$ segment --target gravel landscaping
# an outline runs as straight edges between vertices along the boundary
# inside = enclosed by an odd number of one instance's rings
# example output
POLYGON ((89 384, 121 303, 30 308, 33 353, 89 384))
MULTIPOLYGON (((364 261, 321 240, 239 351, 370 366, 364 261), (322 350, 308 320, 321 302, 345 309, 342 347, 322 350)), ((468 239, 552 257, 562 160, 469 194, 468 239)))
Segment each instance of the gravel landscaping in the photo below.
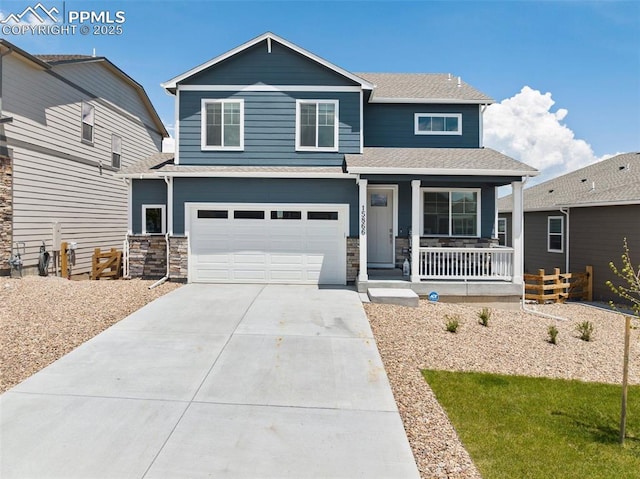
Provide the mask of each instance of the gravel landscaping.
MULTIPOLYGON (((488 328, 479 324, 477 315, 483 305, 456 305, 421 301, 418 309, 370 303, 365 306, 422 478, 480 478, 479 474, 443 410, 420 373, 420 369, 491 372, 505 374, 572 379, 620 384, 622 376, 624 321, 621 315, 579 304, 527 305, 542 313, 567 318, 562 321, 513 310, 493 309, 488 328), (575 327, 582 321, 589 321, 595 326, 591 342, 582 341, 575 327), (447 316, 460 318, 460 326, 455 334, 446 331, 447 316), (549 325, 555 325, 558 330, 558 343, 554 345, 547 342, 549 325)), ((630 384, 640 384, 640 335, 638 320, 634 318, 631 343, 630 384)))
POLYGON ((151 301, 180 286, 175 283, 165 283, 151 290, 147 288, 155 281, 129 280, 71 281, 58 277, 25 276, 21 279, 0 278, 0 362, 1 366, 0 383, 0 393, 12 387, 151 301))
MULTIPOLYGON (((418 308, 371 304, 365 306, 404 424, 414 455, 423 478, 480 478, 479 474, 451 424, 420 373, 420 369, 439 369, 457 371, 475 371, 581 380, 620 384, 622 374, 623 322, 622 315, 578 304, 527 306, 545 314, 564 317, 566 322, 517 311, 493 308, 488 328, 479 324, 477 315, 483 305, 456 305, 421 301, 418 308), (591 342, 581 341, 575 325, 586 320, 594 324, 594 331, 591 342), (447 316, 460 318, 460 326, 455 334, 446 331, 447 316), (558 328, 558 344, 548 343, 548 328, 551 324, 558 328)), ((153 281, 70 281, 61 278, 28 276, 22 279, 0 278, 0 362, 2 369, 0 379, 0 393, 7 390, 149 302, 181 285, 168 282, 150 291, 148 287, 153 281)), ((640 384, 640 323, 633 319, 630 384, 640 384)))

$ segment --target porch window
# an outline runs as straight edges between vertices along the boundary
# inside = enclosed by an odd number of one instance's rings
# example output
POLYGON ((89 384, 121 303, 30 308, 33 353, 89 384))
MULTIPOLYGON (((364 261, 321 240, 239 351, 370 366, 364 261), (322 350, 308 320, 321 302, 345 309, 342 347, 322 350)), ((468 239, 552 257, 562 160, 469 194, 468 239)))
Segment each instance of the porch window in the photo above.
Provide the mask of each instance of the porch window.
POLYGON ((562 253, 563 251, 564 240, 563 236, 564 224, 564 217, 556 216, 549 216, 548 219, 548 252, 562 253))
POLYGON ((480 210, 480 197, 479 190, 463 190, 427 189, 423 192, 423 236, 456 236, 475 237, 479 236, 480 210))
POLYGON ((296 100, 296 150, 324 151, 337 151, 338 139, 338 100, 296 100))
POLYGON ((152 204, 150 205, 142 205, 142 234, 164 234, 166 231, 166 224, 165 205, 152 204))
POLYGON ((201 112, 202 150, 243 150, 244 146, 244 101, 240 99, 229 100, 227 99, 221 100, 203 99, 201 112))
POLYGON ((416 113, 414 116, 414 131, 415 135, 462 135, 462 114, 434 113, 416 113))
POLYGON ((507 219, 505 218, 498 218, 497 230, 497 234, 499 245, 504 246, 506 246, 507 242, 507 219))

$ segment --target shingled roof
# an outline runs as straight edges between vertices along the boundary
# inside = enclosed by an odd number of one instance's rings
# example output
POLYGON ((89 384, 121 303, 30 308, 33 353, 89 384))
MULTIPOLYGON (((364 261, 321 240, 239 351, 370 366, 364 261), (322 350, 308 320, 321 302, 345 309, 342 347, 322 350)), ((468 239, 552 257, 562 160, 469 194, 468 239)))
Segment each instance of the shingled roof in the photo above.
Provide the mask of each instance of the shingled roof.
MULTIPOLYGON (((524 193, 524 211, 541 211, 557 209, 561 207, 574 207, 597 206, 628 204, 640 204, 640 152, 632 152, 615 156, 526 189, 524 193)), ((501 212, 511 212, 511 196, 500 198, 498 205, 501 212)))
POLYGON ((479 91, 451 74, 431 73, 354 73, 358 76, 374 84, 373 94, 371 100, 373 102, 380 102, 386 100, 427 100, 431 102, 463 102, 489 104, 495 102, 492 98, 479 91))
POLYGON ((372 174, 381 173, 462 175, 514 176, 534 176, 538 174, 538 170, 489 148, 382 148, 366 147, 362 154, 346 154, 345 159, 348 173, 367 173, 372 174))
POLYGON ((35 57, 47 63, 52 64, 75 61, 84 61, 98 58, 102 59, 105 57, 93 57, 89 55, 71 54, 36 54, 35 57))
POLYGON ((295 166, 248 166, 226 165, 176 165, 174 161, 175 153, 157 153, 120 171, 119 176, 137 178, 143 177, 184 176, 241 176, 245 174, 252 174, 278 176, 276 175, 301 177, 308 174, 315 175, 325 175, 338 176, 344 174, 342 167, 337 166, 329 167, 295 166))

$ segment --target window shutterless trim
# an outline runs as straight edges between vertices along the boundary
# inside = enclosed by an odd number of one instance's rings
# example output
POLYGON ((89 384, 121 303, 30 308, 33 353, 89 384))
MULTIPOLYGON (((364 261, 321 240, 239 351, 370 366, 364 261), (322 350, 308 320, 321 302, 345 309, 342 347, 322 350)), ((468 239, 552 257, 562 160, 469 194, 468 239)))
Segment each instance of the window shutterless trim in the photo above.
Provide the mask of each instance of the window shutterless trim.
POLYGON ((96 112, 95 110, 95 106, 87 102, 83 101, 81 103, 81 138, 81 142, 88 144, 93 145, 95 140, 95 116, 96 112), (91 109, 92 113, 92 122, 85 122, 84 115, 85 105, 91 109), (85 138, 84 133, 84 124, 91 126, 91 139, 85 138))
POLYGON ((111 165, 113 168, 120 169, 122 161, 122 137, 116 134, 112 134, 111 145, 111 165), (117 155, 117 166, 115 160, 117 155))
MULTIPOLYGON (((201 103, 201 151, 244 151, 244 99, 237 98, 211 99, 202 98, 201 103), (240 105, 239 146, 224 146, 224 105, 231 103, 237 103, 240 105), (208 104, 214 104, 217 103, 221 104, 221 145, 207 145, 207 114, 206 109, 208 104)), ((178 146, 176 142, 176 149, 178 146)))
POLYGON ((414 113, 414 135, 462 135, 462 114, 452 113, 414 113), (458 122, 458 129, 454 131, 439 130, 435 131, 427 131, 419 129, 419 122, 420 118, 426 118, 426 117, 447 119, 445 118, 457 118, 458 122))
POLYGON ((151 234, 166 234, 166 204, 142 204, 142 235, 151 234), (146 230, 146 211, 149 209, 161 209, 161 232, 157 233, 148 233, 146 230))
POLYGON ((296 151, 334 152, 338 152, 339 142, 339 100, 323 99, 296 99, 296 134, 295 139, 296 143, 295 147, 296 151), (317 146, 319 139, 318 131, 319 129, 318 120, 319 110, 318 105, 323 104, 334 104, 334 147, 304 146, 301 145, 301 104, 315 104, 316 106, 315 137, 317 146))
POLYGON ((554 253, 564 253, 564 216, 547 216, 547 252, 554 253), (551 236, 560 236, 560 249, 551 249, 551 236), (550 228, 552 220, 560 220, 560 233, 553 233, 550 228))
POLYGON ((481 219, 481 188, 431 188, 427 187, 421 189, 420 214, 420 230, 421 236, 436 237, 474 238, 481 238, 481 228, 482 224, 481 219), (456 192, 464 193, 471 192, 476 194, 477 201, 476 214, 476 235, 456 235, 452 234, 452 209, 451 194, 456 192), (424 234, 424 194, 431 192, 448 192, 449 202, 448 220, 449 218, 448 234, 424 234))
POLYGON ((499 217, 498 219, 497 226, 497 238, 500 242, 500 236, 503 235, 504 237, 504 244, 506 247, 507 243, 507 219, 503 217, 499 217), (505 226, 504 227, 503 231, 501 231, 501 225, 505 226))

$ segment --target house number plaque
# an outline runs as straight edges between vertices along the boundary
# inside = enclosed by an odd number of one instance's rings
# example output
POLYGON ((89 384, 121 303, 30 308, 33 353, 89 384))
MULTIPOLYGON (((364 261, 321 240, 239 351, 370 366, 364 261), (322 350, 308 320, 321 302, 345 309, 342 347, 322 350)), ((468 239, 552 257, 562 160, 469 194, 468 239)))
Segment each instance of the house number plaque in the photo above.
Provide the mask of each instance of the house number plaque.
POLYGON ((363 204, 362 206, 361 213, 361 236, 365 236, 366 234, 366 208, 363 204))

